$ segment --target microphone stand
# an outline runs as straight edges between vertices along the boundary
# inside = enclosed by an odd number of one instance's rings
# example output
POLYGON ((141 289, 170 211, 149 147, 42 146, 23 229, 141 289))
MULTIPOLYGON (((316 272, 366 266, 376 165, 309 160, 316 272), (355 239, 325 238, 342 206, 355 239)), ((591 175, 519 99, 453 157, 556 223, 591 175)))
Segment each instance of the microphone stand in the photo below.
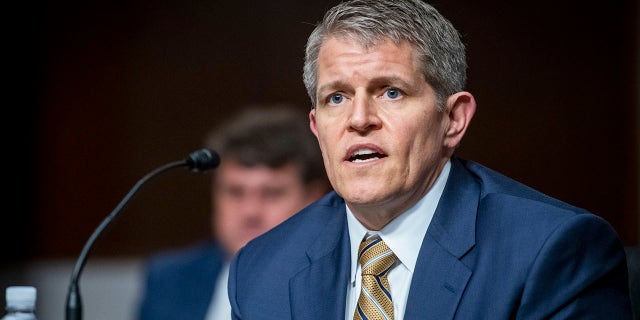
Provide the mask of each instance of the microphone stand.
POLYGON ((205 171, 216 167, 220 164, 220 159, 217 153, 212 150, 203 149, 191 153, 187 159, 168 163, 157 168, 140 179, 115 208, 100 224, 92 234, 84 246, 77 260, 73 270, 67 294, 65 315, 67 320, 82 320, 82 301, 79 288, 79 283, 80 275, 84 267, 91 248, 93 244, 101 234, 143 184, 158 174, 177 167, 188 166, 194 171, 205 171))

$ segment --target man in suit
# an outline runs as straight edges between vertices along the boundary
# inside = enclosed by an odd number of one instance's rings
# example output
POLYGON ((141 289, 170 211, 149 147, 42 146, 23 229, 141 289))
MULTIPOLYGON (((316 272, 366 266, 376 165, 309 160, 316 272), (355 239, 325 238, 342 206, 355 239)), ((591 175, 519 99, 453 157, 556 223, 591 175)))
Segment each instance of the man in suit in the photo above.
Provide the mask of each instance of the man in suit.
POLYGON ((308 38, 303 78, 313 105, 309 116, 311 130, 317 136, 329 180, 335 190, 241 249, 230 268, 229 291, 233 319, 630 319, 630 311, 624 249, 613 228, 598 216, 547 196, 476 163, 458 158, 454 154, 477 108, 473 95, 465 91, 466 71, 465 49, 455 28, 431 6, 418 0, 351 0, 330 9, 308 38))
POLYGON ((256 106, 247 109, 223 127, 215 130, 208 139, 207 146, 217 151, 222 156, 221 164, 214 173, 212 181, 212 207, 213 239, 184 248, 161 253, 151 258, 147 264, 145 288, 139 312, 139 319, 149 320, 208 319, 231 319, 227 291, 228 262, 235 252, 253 238, 263 233, 328 192, 328 187, 319 148, 306 123, 306 112, 283 106, 256 106))

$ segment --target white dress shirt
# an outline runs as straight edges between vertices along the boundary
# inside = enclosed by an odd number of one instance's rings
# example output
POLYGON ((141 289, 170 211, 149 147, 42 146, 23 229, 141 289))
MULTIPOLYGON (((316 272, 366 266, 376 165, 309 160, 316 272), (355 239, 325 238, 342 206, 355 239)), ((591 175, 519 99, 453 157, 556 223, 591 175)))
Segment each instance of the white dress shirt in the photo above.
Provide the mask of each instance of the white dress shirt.
POLYGON ((352 320, 356 307, 361 288, 361 268, 357 257, 360 243, 366 234, 379 234, 382 239, 395 254, 400 262, 389 272, 388 276, 394 308, 394 316, 395 320, 403 319, 411 281, 422 242, 434 214, 448 177, 451 165, 450 161, 448 161, 434 184, 427 194, 412 207, 389 223, 380 231, 367 230, 355 217, 347 205, 347 219, 351 245, 351 273, 350 284, 347 288, 345 319, 352 320))
POLYGON ((228 297, 228 279, 230 264, 229 262, 225 262, 218 276, 211 303, 210 303, 207 314, 205 320, 222 320, 231 319, 231 308, 230 303, 228 297))

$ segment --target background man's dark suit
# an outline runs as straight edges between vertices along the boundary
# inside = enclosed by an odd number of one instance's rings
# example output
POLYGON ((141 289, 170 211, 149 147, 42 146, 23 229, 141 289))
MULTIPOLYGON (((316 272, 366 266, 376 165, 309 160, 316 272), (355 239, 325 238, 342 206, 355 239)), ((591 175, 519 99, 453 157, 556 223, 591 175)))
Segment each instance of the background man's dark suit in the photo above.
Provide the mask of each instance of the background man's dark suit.
POLYGON ((218 276, 222 268, 224 259, 223 253, 218 247, 211 243, 203 243, 192 246, 186 250, 163 253, 150 259, 146 265, 145 294, 140 307, 139 320, 183 320, 205 319, 211 301, 218 276))

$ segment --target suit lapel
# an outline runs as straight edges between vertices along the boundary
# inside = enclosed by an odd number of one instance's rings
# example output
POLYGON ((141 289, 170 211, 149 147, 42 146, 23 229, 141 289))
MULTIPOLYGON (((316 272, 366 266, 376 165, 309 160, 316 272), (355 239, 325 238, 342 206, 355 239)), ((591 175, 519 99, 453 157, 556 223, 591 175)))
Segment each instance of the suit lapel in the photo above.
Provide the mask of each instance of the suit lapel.
POLYGON ((346 289, 349 282, 350 264, 349 239, 344 202, 340 202, 336 208, 331 208, 334 213, 328 214, 328 220, 321 235, 307 251, 307 255, 309 259, 309 266, 301 271, 290 280, 291 300, 292 313, 296 320, 303 319, 344 319, 346 289))
MULTIPOLYGON (((451 172, 446 186, 421 247, 411 285, 404 317, 405 320, 418 319, 453 319, 465 288, 472 274, 472 260, 470 252, 475 244, 475 222, 480 193, 480 187, 460 161, 453 157, 451 172)), ((349 282, 350 265, 349 238, 343 201, 334 201, 333 207, 327 210, 337 214, 328 214, 328 220, 321 235, 307 251, 309 266, 303 269, 290 280, 291 300, 292 313, 296 320, 327 319, 344 319, 346 289, 349 282)))
POLYGON ((406 308, 404 320, 415 319, 453 319, 464 290, 472 273, 470 267, 462 262, 462 258, 475 246, 475 224, 476 214, 480 193, 480 187, 459 161, 454 157, 452 161, 452 167, 448 181, 421 247, 411 285, 406 308))

